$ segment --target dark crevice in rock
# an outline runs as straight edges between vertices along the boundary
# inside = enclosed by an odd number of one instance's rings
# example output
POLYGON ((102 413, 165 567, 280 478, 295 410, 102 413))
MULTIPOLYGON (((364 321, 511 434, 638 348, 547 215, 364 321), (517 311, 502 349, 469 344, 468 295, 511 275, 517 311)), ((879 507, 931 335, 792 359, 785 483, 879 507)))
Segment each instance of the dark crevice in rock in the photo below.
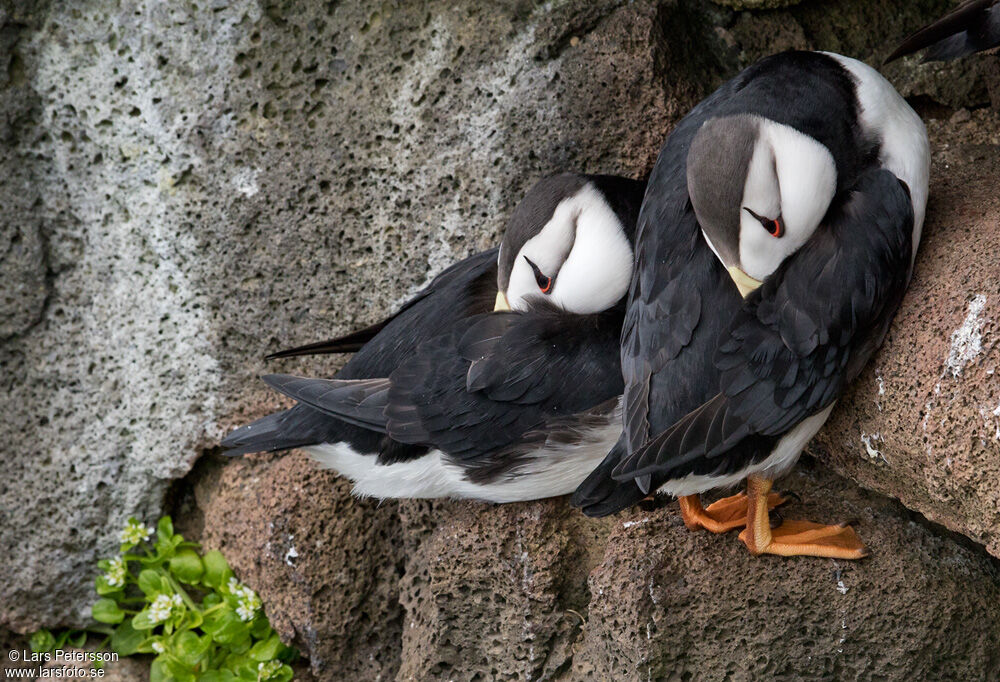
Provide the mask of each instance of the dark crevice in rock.
MULTIPOLYGON (((654 59, 661 77, 667 82, 682 68, 687 76, 686 81, 697 88, 689 95, 700 100, 738 70, 739 66, 733 52, 718 35, 715 28, 727 12, 713 4, 691 0, 676 0, 675 2, 658 4, 655 16, 654 59)), ((672 89, 677 87, 678 83, 671 83, 672 89)))
MULTIPOLYGON (((37 232, 41 245, 40 249, 41 255, 41 268, 44 272, 43 286, 44 292, 41 302, 33 312, 32 316, 19 329, 5 336, 0 336, 0 343, 14 340, 27 335, 45 320, 55 297, 55 281, 58 274, 52 267, 52 259, 50 254, 51 242, 49 233, 44 227, 44 222, 42 222, 37 232)), ((38 201, 33 209, 38 210, 38 201)))
POLYGON ((196 483, 210 475, 213 470, 225 464, 227 458, 223 455, 221 447, 203 448, 189 470, 185 475, 172 481, 164 493, 163 504, 164 512, 172 517, 176 531, 196 542, 200 542, 204 532, 204 515, 197 503, 194 493, 196 483))
MULTIPOLYGON (((956 532, 937 522, 931 520, 919 512, 904 505, 899 499, 885 495, 882 491, 856 483, 862 489, 871 494, 885 499, 887 504, 891 505, 898 516, 922 527, 935 536, 945 541, 953 543, 974 554, 983 562, 992 566, 996 577, 1000 582, 1000 558, 988 553, 984 543, 980 543, 966 535, 956 532)), ((800 466, 826 468, 822 461, 825 456, 822 445, 814 441, 808 445, 808 451, 804 453, 800 461, 800 466)))
POLYGON ((933 119, 947 119, 954 115, 956 109, 929 96, 921 94, 905 98, 910 105, 924 120, 933 119))

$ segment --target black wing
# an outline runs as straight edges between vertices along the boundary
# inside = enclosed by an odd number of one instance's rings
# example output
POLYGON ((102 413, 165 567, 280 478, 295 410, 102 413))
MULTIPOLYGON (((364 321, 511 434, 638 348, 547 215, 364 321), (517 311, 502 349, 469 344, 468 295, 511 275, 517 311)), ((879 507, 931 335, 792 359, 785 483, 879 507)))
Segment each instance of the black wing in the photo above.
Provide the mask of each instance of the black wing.
MULTIPOLYGON (((444 311, 451 316, 465 316, 482 313, 492 309, 496 294, 496 265, 498 249, 494 248, 467 258, 451 266, 434 278, 430 284, 405 303, 397 312, 383 320, 340 337, 283 350, 266 356, 266 360, 306 355, 358 352, 394 321, 399 320, 410 330, 413 324, 405 324, 415 315, 422 317, 444 311)), ((427 327, 439 332, 441 327, 427 327)), ((427 340, 425 334, 419 341, 427 340)))
POLYGON ((831 405, 858 373, 881 342, 904 294, 910 268, 913 215, 909 192, 889 171, 873 170, 862 174, 854 188, 846 193, 811 240, 776 271, 747 301, 720 342, 714 361, 721 373, 719 393, 626 459, 612 474, 623 481, 651 475, 655 485, 688 474, 723 474, 738 471, 769 454, 769 448, 756 447, 756 439, 777 439, 804 419, 831 405))
POLYGON ((968 0, 950 13, 906 38, 886 59, 885 64, 928 47, 923 61, 947 61, 992 48, 1000 44, 1000 6, 997 6, 997 0, 968 0))
POLYGON ((646 443, 650 435, 660 433, 697 406, 711 399, 718 390, 719 371, 712 362, 718 339, 744 303, 725 270, 705 242, 688 197, 686 175, 688 149, 700 126, 710 118, 741 114, 755 114, 791 126, 820 141, 833 152, 840 182, 849 184, 869 161, 870 143, 860 138, 853 82, 836 60, 824 54, 792 51, 765 58, 740 73, 695 107, 668 137, 653 170, 639 218, 635 266, 623 331, 621 357, 624 380, 624 441, 615 447, 603 464, 578 488, 573 500, 587 515, 604 515, 624 508, 644 495, 630 480, 619 484, 605 474, 646 443), (824 111, 826 116, 816 117, 814 111, 824 111))
POLYGON ((270 386, 320 412, 381 432, 398 442, 436 448, 473 468, 491 464, 490 458, 503 449, 520 444, 524 437, 553 422, 587 412, 621 395, 622 383, 618 359, 618 344, 622 315, 621 307, 594 315, 576 315, 547 306, 523 312, 493 313, 470 318, 449 331, 422 344, 417 351, 401 363, 389 378, 357 381, 308 379, 278 375, 264 378, 270 386))
POLYGON ((618 342, 622 317, 622 306, 594 315, 576 315, 546 306, 521 313, 492 314, 469 320, 466 328, 425 344, 417 355, 394 371, 387 410, 389 434, 402 442, 434 445, 455 459, 473 462, 519 442, 525 434, 555 419, 582 413, 621 395, 622 382, 618 359, 618 342))
MULTIPOLYGON (((446 330, 466 317, 492 310, 496 294, 497 266, 497 249, 492 249, 472 256, 447 269, 397 313, 385 321, 344 338, 360 342, 377 326, 378 332, 356 352, 336 375, 338 381, 388 377, 404 359, 413 355, 421 344, 446 330)), ((427 450, 386 438, 383 431, 368 424, 360 426, 357 420, 333 419, 330 415, 304 404, 300 404, 286 411, 268 416, 233 431, 221 442, 229 455, 276 451, 326 442, 348 442, 359 452, 378 453, 380 464, 420 457, 427 450)))
POLYGON ((705 244, 688 198, 685 172, 687 151, 694 135, 721 95, 714 95, 695 108, 669 136, 654 167, 638 221, 635 264, 621 338, 620 358, 624 385, 622 438, 575 492, 572 502, 590 516, 604 516, 636 503, 645 495, 634 483, 614 481, 609 474, 623 459, 646 443, 650 434, 664 430, 691 407, 712 394, 698 385, 698 377, 712 376, 710 345, 720 331, 729 307, 734 313, 740 304, 739 295, 716 257, 705 244))

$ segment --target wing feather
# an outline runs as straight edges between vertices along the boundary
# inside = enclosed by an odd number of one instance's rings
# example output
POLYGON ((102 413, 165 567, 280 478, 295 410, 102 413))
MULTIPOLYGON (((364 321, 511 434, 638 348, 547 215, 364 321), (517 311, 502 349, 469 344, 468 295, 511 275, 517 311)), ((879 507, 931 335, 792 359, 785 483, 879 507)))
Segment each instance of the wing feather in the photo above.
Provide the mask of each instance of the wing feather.
POLYGON ((904 40, 885 60, 885 64, 928 47, 923 61, 944 61, 954 59, 994 47, 1000 43, 1000 7, 996 6, 997 0, 969 0, 940 19, 924 27, 904 40))
POLYGON ((347 380, 333 380, 305 378, 281 374, 263 375, 262 380, 271 387, 279 392, 321 412, 350 423, 384 433, 386 429, 386 420, 384 414, 388 399, 390 384, 389 379, 347 380))
POLYGON ((749 436, 780 437, 804 419, 830 406, 880 343, 905 291, 909 271, 913 215, 908 193, 889 171, 873 170, 862 175, 844 203, 836 209, 808 243, 788 260, 749 298, 718 348, 715 365, 722 369, 719 394, 684 417, 615 468, 612 476, 622 481, 650 475, 654 481, 664 481, 695 469, 701 473, 718 468, 708 460, 727 455, 749 436))

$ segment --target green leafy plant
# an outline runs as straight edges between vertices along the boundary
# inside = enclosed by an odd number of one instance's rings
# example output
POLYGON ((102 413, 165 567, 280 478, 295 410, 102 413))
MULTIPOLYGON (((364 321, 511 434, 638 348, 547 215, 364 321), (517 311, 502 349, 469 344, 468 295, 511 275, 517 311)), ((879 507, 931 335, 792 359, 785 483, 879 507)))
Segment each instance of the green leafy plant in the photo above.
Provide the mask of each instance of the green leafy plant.
MULTIPOLYGON (((66 630, 54 634, 50 631, 46 629, 42 629, 32 634, 29 643, 31 650, 35 652, 50 652, 70 646, 77 648, 82 647, 86 641, 88 636, 88 630, 66 630)), ((107 634, 111 634, 109 630, 107 634)))
MULTIPOLYGON (((91 607, 94 620, 107 625, 91 629, 109 634, 105 643, 122 657, 142 652, 156 655, 151 667, 151 682, 287 682, 294 675, 288 664, 298 654, 281 642, 264 614, 261 601, 254 591, 238 582, 223 555, 215 549, 202 554, 200 546, 174 533, 171 518, 162 517, 155 532, 132 517, 122 532, 120 555, 97 563, 102 572, 94 583, 100 599, 91 607)), ((58 648, 59 638, 43 630, 32 636, 32 646, 44 650, 58 648)), ((61 641, 75 643, 81 636, 78 630, 61 641)))

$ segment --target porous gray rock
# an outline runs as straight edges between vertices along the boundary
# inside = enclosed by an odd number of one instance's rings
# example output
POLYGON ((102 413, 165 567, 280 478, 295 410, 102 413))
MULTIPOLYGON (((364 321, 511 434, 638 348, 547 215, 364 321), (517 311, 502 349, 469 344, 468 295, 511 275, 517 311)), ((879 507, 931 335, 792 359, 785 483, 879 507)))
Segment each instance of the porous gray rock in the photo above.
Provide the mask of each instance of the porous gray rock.
POLYGON ((369 323, 450 262, 495 242, 517 197, 542 174, 568 168, 635 174, 650 166, 667 127, 704 93, 706 86, 689 75, 711 69, 714 58, 683 37, 696 18, 671 14, 675 4, 572 3, 556 6, 441 4, 371 8, 367 3, 274 5, 216 0, 201 8, 135 0, 123 4, 94 1, 83 11, 58 3, 10 15, 20 37, 6 43, 26 100, 7 143, 17 173, 5 178, 1 192, 36 222, 4 222, 9 244, 36 223, 42 249, 27 250, 9 307, 28 312, 10 318, 17 331, 0 348, 6 390, 0 398, 9 454, 0 461, 3 551, 12 558, 0 591, 0 621, 20 629, 86 620, 94 561, 114 551, 116 531, 128 516, 157 517, 171 484, 238 419, 276 403, 255 381, 266 350, 369 323), (45 277, 44 302, 31 295, 40 272, 45 277))

